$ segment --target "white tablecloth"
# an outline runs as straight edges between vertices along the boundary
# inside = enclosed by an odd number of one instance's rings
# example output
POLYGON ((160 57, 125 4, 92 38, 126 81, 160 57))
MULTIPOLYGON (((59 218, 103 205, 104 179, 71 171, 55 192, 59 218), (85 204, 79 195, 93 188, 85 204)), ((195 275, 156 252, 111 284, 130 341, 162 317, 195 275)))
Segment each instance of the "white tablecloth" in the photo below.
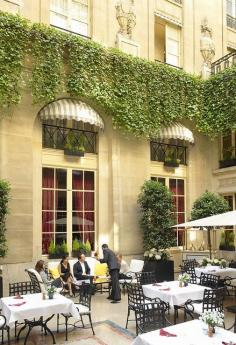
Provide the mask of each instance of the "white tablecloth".
POLYGON ((206 266, 205 268, 203 267, 195 268, 195 270, 196 274, 199 278, 202 272, 203 273, 209 274, 208 273, 216 275, 223 279, 226 277, 236 278, 236 269, 234 268, 222 268, 222 269, 218 266, 206 266))
POLYGON ((7 297, 1 298, 1 305, 2 313, 6 318, 8 327, 14 327, 15 321, 24 321, 24 319, 29 319, 38 318, 42 316, 44 317, 48 317, 54 314, 66 313, 70 313, 75 319, 79 319, 79 313, 73 301, 59 294, 55 294, 52 300, 47 299, 45 300, 42 299, 42 293, 25 295, 24 294, 23 299, 14 299, 14 297, 7 297), (17 304, 22 302, 26 300, 26 303, 20 306, 12 306, 12 304, 17 304))
POLYGON ((151 298, 159 298, 163 301, 170 304, 170 306, 181 305, 185 303, 189 299, 197 300, 203 298, 204 291, 206 287, 195 284, 190 284, 186 287, 179 287, 179 282, 177 281, 168 282, 160 283, 161 286, 153 286, 152 284, 148 285, 143 285, 143 292, 146 297, 151 298), (165 288, 170 288, 170 291, 164 291, 165 288))
POLYGON ((207 326, 198 320, 195 320, 187 322, 165 328, 165 330, 169 332, 177 335, 177 337, 168 337, 159 335, 160 331, 159 330, 140 335, 135 339, 132 345, 194 345, 222 345, 222 341, 228 342, 232 341, 234 344, 236 341, 236 334, 218 327, 216 327, 216 332, 211 339, 207 334, 207 326))

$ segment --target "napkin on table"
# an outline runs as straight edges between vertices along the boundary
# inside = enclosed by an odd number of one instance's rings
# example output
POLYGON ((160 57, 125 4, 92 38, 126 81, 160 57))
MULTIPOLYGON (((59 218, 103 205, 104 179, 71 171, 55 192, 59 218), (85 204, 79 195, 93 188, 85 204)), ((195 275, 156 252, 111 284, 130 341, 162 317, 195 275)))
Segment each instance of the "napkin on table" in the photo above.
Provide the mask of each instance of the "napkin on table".
POLYGON ((158 289, 161 291, 170 291, 170 287, 166 288, 158 289))
POLYGON ((27 302, 25 301, 22 302, 13 304, 9 304, 9 306, 20 306, 25 304, 27 302))
POLYGON ((177 335, 175 334, 170 333, 167 331, 163 329, 160 329, 160 336, 173 337, 177 337, 177 335))

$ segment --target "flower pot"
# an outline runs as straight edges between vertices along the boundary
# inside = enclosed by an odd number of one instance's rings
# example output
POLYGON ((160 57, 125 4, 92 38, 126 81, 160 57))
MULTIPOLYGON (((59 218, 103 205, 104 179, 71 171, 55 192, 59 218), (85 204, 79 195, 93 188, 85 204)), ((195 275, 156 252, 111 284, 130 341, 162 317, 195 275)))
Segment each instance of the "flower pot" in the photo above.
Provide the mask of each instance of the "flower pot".
POLYGON ((213 337, 213 335, 215 332, 215 330, 213 326, 208 325, 208 335, 209 337, 213 337))
POLYGON ((175 167, 173 168, 178 167, 179 167, 179 163, 175 161, 165 161, 164 164, 164 166, 169 167, 175 167))
POLYGON ((54 293, 48 293, 48 295, 49 299, 53 299, 54 295, 54 293))
POLYGON ((155 277, 157 282, 169 281, 173 281, 174 279, 174 262, 171 260, 146 260, 144 264, 143 272, 155 272, 155 277))
POLYGON ((83 157, 85 153, 86 152, 82 151, 77 150, 79 151, 75 151, 68 149, 64 149, 64 155, 75 156, 79 157, 83 157))

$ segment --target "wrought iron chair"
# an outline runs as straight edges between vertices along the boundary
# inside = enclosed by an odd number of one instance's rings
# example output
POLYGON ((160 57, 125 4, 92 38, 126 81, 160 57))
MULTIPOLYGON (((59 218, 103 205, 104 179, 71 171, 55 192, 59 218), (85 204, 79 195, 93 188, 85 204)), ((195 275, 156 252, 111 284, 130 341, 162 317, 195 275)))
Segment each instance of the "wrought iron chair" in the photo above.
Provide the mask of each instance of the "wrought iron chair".
POLYGON ((137 327, 137 332, 140 333, 144 333, 148 332, 153 331, 160 328, 166 327, 167 323, 170 324, 167 320, 165 316, 166 308, 165 304, 163 302, 159 301, 160 302, 154 302, 142 304, 135 307, 135 315, 137 327))
POLYGON ((189 266, 184 266, 183 271, 183 273, 185 273, 189 274, 190 278, 189 283, 192 284, 197 284, 201 281, 200 280, 197 276, 195 271, 195 267, 191 265, 189 266))
POLYGON ((220 285, 220 277, 213 274, 209 274, 201 273, 200 280, 200 285, 214 289, 217 289, 220 285))
MULTIPOLYGON (((73 324, 74 327, 81 328, 81 327, 76 325, 77 323, 81 321, 82 325, 82 328, 86 328, 85 327, 83 319, 83 316, 88 316, 91 329, 92 329, 93 335, 95 335, 95 333, 93 327, 91 316, 91 304, 92 288, 90 284, 82 284, 80 287, 78 296, 74 298, 72 298, 76 307, 77 307, 78 311, 80 315, 80 319, 81 320, 77 321, 73 324)), ((60 314, 65 318, 66 334, 66 342, 68 339, 68 321, 71 316, 71 314, 62 314, 64 313, 60 314)), ((60 316, 58 313, 57 318, 57 332, 59 332, 60 320, 60 316)))
POLYGON ((128 309, 126 323, 126 328, 128 328, 128 323, 129 321, 135 321, 136 323, 136 334, 138 334, 138 326, 136 316, 137 316, 135 312, 137 307, 138 307, 145 304, 152 303, 157 303, 162 302, 164 304, 166 312, 169 308, 169 306, 158 298, 156 299, 150 299, 144 296, 142 286, 138 284, 128 283, 127 282, 128 302, 128 309), (131 310, 132 311, 133 311, 135 316, 134 320, 129 319, 131 310))
POLYGON ((7 341, 8 345, 10 345, 10 329, 6 324, 6 319, 4 315, 0 315, 0 329, 2 333, 2 345, 4 341, 4 331, 8 332, 7 333, 7 341))
POLYGON ((223 304, 225 294, 224 287, 220 287, 222 288, 214 289, 205 289, 204 292, 203 300, 188 300, 185 304, 185 309, 184 320, 186 321, 188 315, 193 319, 194 319, 194 315, 199 315, 205 311, 216 311, 223 312, 224 309, 223 304))
POLYGON ((145 285, 152 284, 156 282, 155 272, 140 272, 135 274, 137 280, 137 284, 141 285, 145 285))
POLYGON ((40 293, 45 291, 45 289, 44 285, 41 278, 40 280, 39 277, 37 275, 37 271, 36 271, 33 269, 26 269, 26 271, 28 274, 30 278, 33 290, 33 293, 40 293))

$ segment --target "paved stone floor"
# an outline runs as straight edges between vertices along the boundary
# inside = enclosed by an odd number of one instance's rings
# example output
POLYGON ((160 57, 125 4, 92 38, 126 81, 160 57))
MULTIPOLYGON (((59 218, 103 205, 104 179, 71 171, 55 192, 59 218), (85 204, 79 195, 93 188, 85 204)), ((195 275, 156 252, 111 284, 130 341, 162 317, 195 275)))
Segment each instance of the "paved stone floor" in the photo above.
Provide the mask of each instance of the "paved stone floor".
MULTIPOLYGON (((121 328, 125 328, 125 325, 127 313, 127 296, 122 296, 122 302, 118 304, 112 304, 106 299, 107 295, 97 293, 92 300, 92 317, 95 327, 96 337, 92 337, 91 329, 71 329, 69 332, 69 341, 65 343, 65 336, 62 326, 60 334, 55 333, 57 344, 64 344, 73 345, 77 344, 84 345, 130 345, 132 342, 132 336, 135 332, 134 322, 130 322, 127 333, 121 328), (111 321, 106 324, 105 320, 111 321), (115 327, 111 326, 115 324, 115 327)), ((52 340, 49 336, 43 337, 40 334, 40 329, 36 328, 32 333, 30 340, 28 341, 28 345, 39 345, 52 344, 52 340)), ((232 314, 225 312, 226 328, 228 328, 232 325, 234 318, 232 314)), ((225 301, 225 305, 229 305, 236 304, 236 299, 233 297, 227 297, 225 301)), ((11 344, 23 345, 23 340, 15 343, 13 333, 11 336, 11 344)), ((55 331, 55 320, 49 323, 51 329, 55 331)), ((183 316, 180 312, 178 322, 183 322, 183 316)), ((173 321, 173 316, 171 313, 170 317, 170 321, 173 321)))

